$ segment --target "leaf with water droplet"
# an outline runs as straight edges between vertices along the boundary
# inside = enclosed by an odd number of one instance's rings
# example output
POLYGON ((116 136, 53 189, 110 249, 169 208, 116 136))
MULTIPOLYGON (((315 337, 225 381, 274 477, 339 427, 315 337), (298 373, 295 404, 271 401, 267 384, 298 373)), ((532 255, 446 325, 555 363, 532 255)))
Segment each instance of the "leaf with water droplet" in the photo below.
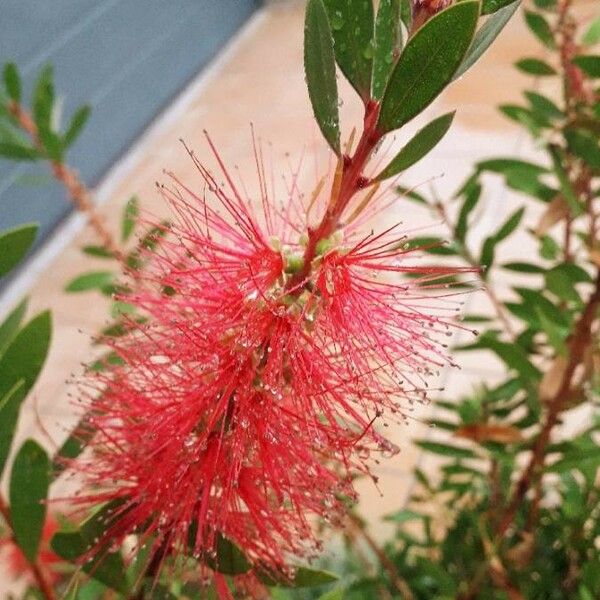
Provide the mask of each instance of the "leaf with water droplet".
POLYGON ((335 43, 334 48, 335 58, 343 73, 365 102, 370 98, 373 62, 373 47, 372 47, 374 20, 372 0, 325 0, 325 5, 330 22, 335 43))
POLYGON ((341 154, 338 103, 338 96, 332 35, 328 17, 322 0, 309 0, 306 8, 304 48, 304 63, 307 86, 315 117, 320 128, 327 142, 338 156, 341 154))
POLYGON ((376 100, 382 98, 392 67, 400 55, 403 44, 403 40, 400 13, 401 13, 401 0, 381 0, 377 13, 374 40, 372 95, 376 100))
POLYGON ((479 2, 475 0, 465 0, 442 11, 421 27, 407 45, 394 68, 384 94, 378 124, 379 130, 384 133, 400 128, 427 107, 449 83, 462 61, 472 41, 479 15, 479 2))

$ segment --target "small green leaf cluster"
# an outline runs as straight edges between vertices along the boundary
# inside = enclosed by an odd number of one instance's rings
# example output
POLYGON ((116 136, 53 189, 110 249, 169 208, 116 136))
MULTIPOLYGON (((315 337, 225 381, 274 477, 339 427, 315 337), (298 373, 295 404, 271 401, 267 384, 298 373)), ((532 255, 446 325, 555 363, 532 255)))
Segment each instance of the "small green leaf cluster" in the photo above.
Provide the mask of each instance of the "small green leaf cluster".
POLYGON ((20 74, 14 63, 8 63, 4 66, 3 75, 4 88, 0 93, 0 157, 17 161, 31 161, 46 159, 59 164, 63 162, 65 154, 80 136, 89 118, 92 109, 86 105, 82 106, 73 113, 68 124, 63 129, 59 125, 59 116, 54 84, 52 67, 48 65, 41 70, 34 84, 31 99, 31 117, 23 109, 23 86, 20 74))

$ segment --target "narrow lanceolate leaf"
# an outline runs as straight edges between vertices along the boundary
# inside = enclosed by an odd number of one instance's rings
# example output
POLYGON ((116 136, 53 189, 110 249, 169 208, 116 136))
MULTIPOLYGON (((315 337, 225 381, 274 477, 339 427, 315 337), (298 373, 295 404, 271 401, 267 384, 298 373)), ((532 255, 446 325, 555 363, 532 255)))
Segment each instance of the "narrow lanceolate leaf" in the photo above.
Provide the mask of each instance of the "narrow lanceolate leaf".
POLYGON ((123 213, 121 227, 121 238, 123 242, 126 242, 131 236, 134 230, 139 214, 139 201, 137 196, 132 196, 128 201, 123 210, 123 213))
POLYGON ((32 101, 33 109, 33 118, 39 130, 51 130, 51 119, 54 101, 53 69, 51 65, 46 65, 40 72, 34 88, 32 101))
POLYGON ((35 238, 38 227, 36 224, 26 224, 0 233, 0 278, 4 276, 14 268, 23 258, 30 248, 35 238))
POLYGON ((26 298, 12 311, 0 325, 0 357, 14 338, 17 333, 26 312, 28 301, 26 298))
POLYGON ((582 42, 587 45, 593 45, 600 42, 600 14, 589 26, 582 38, 582 42))
POLYGON ((375 99, 381 99, 392 69, 400 54, 403 44, 401 21, 401 0, 381 0, 378 10, 376 20, 374 43, 372 95, 375 99))
POLYGON ((517 68, 527 74, 538 76, 545 76, 554 75, 557 73, 555 69, 543 61, 535 58, 525 58, 520 60, 516 64, 517 68))
POLYGON ((18 103, 21 101, 21 80, 16 65, 13 63, 5 63, 3 74, 4 82, 8 96, 14 101, 18 103))
POLYGON ((529 28, 540 41, 547 47, 551 49, 555 49, 556 45, 554 38, 554 35, 550 26, 546 19, 541 14, 530 11, 525 11, 525 19, 529 28))
POLYGON ((458 459, 476 458, 476 454, 472 450, 465 448, 443 443, 434 442, 426 440, 416 440, 415 444, 422 449, 435 454, 446 456, 458 459))
POLYGON ((473 39, 479 14, 479 1, 467 0, 443 10, 421 27, 407 45, 393 70, 383 97, 378 124, 379 130, 384 133, 400 128, 418 114, 433 101, 451 80, 462 61, 473 39))
POLYGON ((483 0, 482 2, 481 15, 487 15, 495 13, 505 7, 509 5, 514 4, 515 0, 483 0))
POLYGON ((22 392, 25 385, 25 381, 21 379, 16 382, 8 391, 0 395, 0 475, 1 475, 10 451, 11 444, 18 419, 20 407, 25 394, 22 392))
POLYGON ((72 145, 80 135, 91 113, 91 108, 85 104, 84 106, 80 107, 73 116, 63 138, 63 143, 65 147, 72 145))
POLYGON ((451 112, 439 117, 420 130, 415 135, 400 151, 392 161, 380 174, 375 177, 375 180, 382 180, 397 174, 405 170, 417 162, 433 149, 444 136, 450 127, 455 114, 455 112, 451 112))
POLYGON ((551 120, 560 119, 564 117, 564 114, 552 100, 538 93, 531 91, 526 91, 524 94, 530 103, 533 111, 541 114, 545 118, 551 120))
POLYGON ((482 186, 477 183, 470 187, 467 193, 459 214, 455 228, 455 236, 459 241, 464 242, 468 229, 468 222, 469 216, 475 207, 480 198, 482 190, 482 186))
POLYGON ((550 144, 549 149, 552 159, 555 173, 559 182, 562 195, 566 201, 573 216, 578 216, 582 213, 583 209, 566 171, 564 167, 565 162, 562 149, 557 146, 551 145, 550 144))
POLYGON ((94 272, 89 272, 75 278, 65 287, 65 291, 70 292, 82 292, 105 287, 114 283, 114 274, 109 271, 96 271, 94 272))
POLYGON ((326 140, 336 154, 340 156, 340 138, 338 100, 333 39, 326 11, 322 0, 309 0, 306 9, 304 47, 304 64, 308 91, 316 120, 326 140))
POLYGON ((514 212, 499 229, 496 233, 495 237, 497 242, 503 241, 505 239, 512 233, 520 223, 525 211, 524 207, 521 207, 514 212))
POLYGON ((476 33, 471 46, 468 52, 456 73, 454 79, 461 77, 478 60, 494 41, 520 6, 520 0, 512 0, 507 5, 496 10, 476 33))
POLYGON ((600 55, 589 55, 585 56, 578 56, 572 61, 589 76, 593 78, 597 78, 600 77, 600 55))
POLYGON ((12 467, 9 492, 11 521, 15 540, 29 561, 33 562, 36 558, 46 516, 46 501, 50 478, 50 463, 46 452, 34 440, 27 440, 20 449, 16 456, 12 467))
POLYGON ((44 312, 32 319, 13 339, 0 357, 0 475, 5 464, 9 452, 17 422, 20 408, 22 402, 35 382, 45 361, 49 346, 51 333, 50 312, 44 312))
POLYGON ((0 142, 0 157, 2 157, 13 160, 34 160, 40 157, 40 152, 35 148, 13 142, 0 142))
POLYGON ((324 0, 334 41, 334 52, 336 60, 343 73, 365 102, 369 99, 371 90, 371 83, 373 63, 373 5, 371 0, 324 0))

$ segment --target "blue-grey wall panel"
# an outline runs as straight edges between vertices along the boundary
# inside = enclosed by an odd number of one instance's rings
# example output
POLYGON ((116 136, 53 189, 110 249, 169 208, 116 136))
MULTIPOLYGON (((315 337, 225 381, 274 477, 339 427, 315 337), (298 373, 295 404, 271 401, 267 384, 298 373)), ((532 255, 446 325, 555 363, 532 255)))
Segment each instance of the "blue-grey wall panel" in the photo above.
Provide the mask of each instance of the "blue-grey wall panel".
MULTIPOLYGON (((81 173, 86 182, 94 184, 142 131, 160 110, 214 55, 256 8, 256 0, 0 0, 0 62, 15 60, 22 72, 28 93, 40 67, 50 61, 55 67, 56 88, 61 102, 61 112, 65 121, 80 104, 89 102, 93 109, 92 116, 85 131, 70 153, 69 160, 81 173)), ((0 163, 0 230, 27 221, 38 221, 42 224, 41 240, 69 213, 71 207, 60 187, 52 182, 42 184, 44 170, 35 165, 5 163, 0 163)))

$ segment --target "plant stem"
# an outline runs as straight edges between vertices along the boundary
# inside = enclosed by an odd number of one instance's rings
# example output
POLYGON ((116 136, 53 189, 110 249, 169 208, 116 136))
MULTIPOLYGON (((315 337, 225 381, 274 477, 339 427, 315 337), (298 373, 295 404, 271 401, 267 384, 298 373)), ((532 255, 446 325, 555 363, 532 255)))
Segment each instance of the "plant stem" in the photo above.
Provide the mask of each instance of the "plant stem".
MULTIPOLYGON (((43 596, 47 600, 57 600, 56 596, 40 564, 36 561, 31 562, 24 556, 38 588, 43 596)), ((0 493, 0 512, 7 526, 12 530, 12 524, 9 507, 4 497, 0 493)), ((12 542, 16 544, 14 538, 14 534, 11 533, 12 542)))
POLYGON ((511 501, 499 522, 497 534, 502 537, 512 525, 519 507, 531 485, 535 482, 537 469, 542 466, 545 458, 545 451, 550 439, 551 432, 559 420, 559 416, 569 399, 572 378, 578 365, 582 362, 585 352, 592 340, 592 327, 600 307, 600 273, 596 277, 595 287, 577 324, 568 345, 569 361, 562 378, 561 384, 556 394, 550 402, 546 418, 533 447, 530 460, 518 481, 511 501))
MULTIPOLYGON (((113 237, 95 208, 91 193, 82 181, 74 169, 58 160, 50 160, 53 175, 66 189, 70 198, 77 210, 86 215, 90 224, 96 233, 104 248, 113 254, 118 260, 123 261, 124 257, 113 237)), ((39 149, 43 148, 39 135, 38 129, 30 114, 17 102, 11 101, 8 106, 9 111, 17 121, 23 130, 28 133, 35 145, 39 149)))
POLYGON ((308 227, 308 240, 303 259, 303 267, 288 283, 288 290, 297 290, 308 277, 312 267, 312 262, 317 255, 317 246, 320 241, 326 239, 337 229, 344 211, 355 194, 368 183, 363 177, 362 173, 367 162, 382 135, 376 128, 379 111, 379 104, 374 101, 370 101, 366 104, 363 131, 355 152, 352 157, 345 156, 339 159, 343 161, 343 168, 338 190, 335 181, 331 199, 319 225, 315 228, 308 227))

